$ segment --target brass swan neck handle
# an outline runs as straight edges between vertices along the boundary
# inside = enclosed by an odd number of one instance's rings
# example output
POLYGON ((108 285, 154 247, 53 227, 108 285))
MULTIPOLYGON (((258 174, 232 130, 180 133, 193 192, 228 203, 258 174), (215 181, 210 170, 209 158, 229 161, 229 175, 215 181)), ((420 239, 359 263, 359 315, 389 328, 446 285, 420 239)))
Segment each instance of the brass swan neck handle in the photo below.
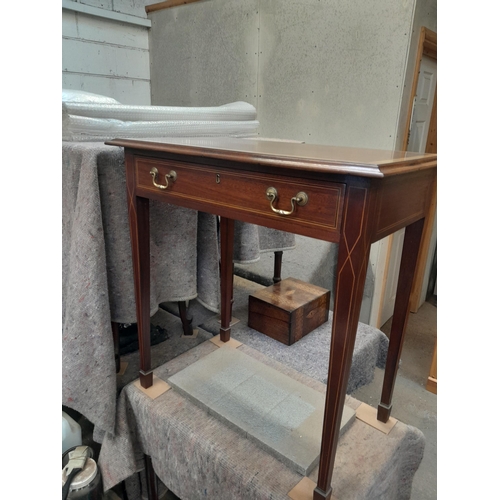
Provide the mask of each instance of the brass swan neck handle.
POLYGON ((291 210, 287 211, 275 208, 273 205, 274 201, 278 201, 278 193, 277 189, 273 187, 269 187, 266 191, 266 197, 270 202, 270 206, 273 212, 284 216, 288 216, 294 213, 296 205, 303 206, 307 204, 308 200, 308 195, 304 192, 300 192, 295 196, 291 198, 291 210))
POLYGON ((158 188, 164 190, 168 188, 169 183, 169 179, 171 179, 173 183, 174 182, 176 181, 177 177, 177 173, 173 170, 171 170, 169 174, 165 174, 165 177, 166 185, 162 185, 156 182, 157 177, 158 175, 158 171, 156 167, 153 167, 150 172, 150 174, 152 177, 153 185, 158 188))

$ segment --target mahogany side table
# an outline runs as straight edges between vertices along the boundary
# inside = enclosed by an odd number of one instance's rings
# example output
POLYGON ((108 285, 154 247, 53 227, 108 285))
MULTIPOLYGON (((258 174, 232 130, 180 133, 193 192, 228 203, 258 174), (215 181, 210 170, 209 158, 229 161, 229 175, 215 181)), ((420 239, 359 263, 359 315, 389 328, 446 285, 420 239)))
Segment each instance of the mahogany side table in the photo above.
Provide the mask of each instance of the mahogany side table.
POLYGON ((227 342, 230 338, 231 303, 233 280, 232 267, 234 219, 324 240, 339 243, 333 314, 331 345, 317 486, 314 491, 314 500, 330 499, 332 474, 369 257, 370 244, 406 226, 384 381, 377 416, 380 421, 387 422, 391 412, 391 403, 409 310, 409 299, 425 217, 430 202, 437 169, 437 159, 434 155, 230 138, 169 139, 150 141, 115 139, 105 144, 125 147, 126 173, 140 352, 140 383, 146 388, 152 385, 149 328, 150 265, 149 260, 149 200, 153 199, 221 216, 221 340, 227 342))

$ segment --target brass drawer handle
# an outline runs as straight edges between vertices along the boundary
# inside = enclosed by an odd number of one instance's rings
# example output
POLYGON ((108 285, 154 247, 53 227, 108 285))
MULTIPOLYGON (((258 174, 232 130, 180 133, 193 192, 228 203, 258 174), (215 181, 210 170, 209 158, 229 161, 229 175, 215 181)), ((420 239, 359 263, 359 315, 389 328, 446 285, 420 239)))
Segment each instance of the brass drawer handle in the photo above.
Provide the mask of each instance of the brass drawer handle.
POLYGON ((150 174, 152 177, 153 181, 153 185, 158 188, 164 190, 168 188, 169 183, 169 179, 172 179, 173 182, 175 182, 177 178, 177 173, 173 170, 170 171, 170 173, 165 175, 165 177, 166 185, 162 185, 157 183, 156 180, 158 173, 157 167, 153 167, 150 172, 150 174))
POLYGON ((278 200, 278 194, 277 189, 273 187, 269 187, 266 191, 266 196, 269 201, 270 199, 270 206, 273 212, 282 215, 287 216, 292 214, 295 210, 296 204, 300 206, 305 206, 308 201, 308 195, 304 192, 299 192, 296 196, 291 198, 292 209, 289 211, 282 210, 274 208, 273 203, 278 200))

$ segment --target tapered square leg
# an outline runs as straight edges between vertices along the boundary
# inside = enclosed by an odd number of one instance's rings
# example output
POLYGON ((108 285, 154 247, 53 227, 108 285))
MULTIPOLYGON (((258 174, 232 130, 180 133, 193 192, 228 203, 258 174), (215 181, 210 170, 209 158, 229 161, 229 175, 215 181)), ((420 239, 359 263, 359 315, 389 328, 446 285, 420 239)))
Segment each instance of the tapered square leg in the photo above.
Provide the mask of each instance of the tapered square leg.
POLYGON ((234 220, 222 217, 220 218, 220 234, 221 256, 220 270, 221 290, 221 318, 220 337, 221 341, 226 342, 230 339, 233 295, 233 263, 234 241, 234 220))
POLYGON ((134 290, 135 294, 140 364, 140 376, 141 385, 145 388, 151 387, 153 380, 151 365, 150 322, 150 246, 149 211, 149 199, 136 196, 135 189, 135 172, 133 156, 129 152, 126 157, 127 198, 134 278, 134 290))
POLYGON ((424 223, 423 218, 406 227, 399 274, 394 312, 392 320, 390 338, 380 404, 378 405, 377 419, 384 423, 388 421, 392 411, 392 399, 398 367, 401 355, 406 327, 410 311, 409 303, 424 223))
POLYGON ((355 341, 370 251, 370 235, 367 231, 372 200, 366 186, 362 183, 358 186, 351 186, 347 189, 343 221, 344 233, 339 244, 335 298, 332 325, 332 333, 325 405, 325 409, 317 486, 314 492, 313 500, 330 500, 332 495, 331 481, 343 410, 355 341))

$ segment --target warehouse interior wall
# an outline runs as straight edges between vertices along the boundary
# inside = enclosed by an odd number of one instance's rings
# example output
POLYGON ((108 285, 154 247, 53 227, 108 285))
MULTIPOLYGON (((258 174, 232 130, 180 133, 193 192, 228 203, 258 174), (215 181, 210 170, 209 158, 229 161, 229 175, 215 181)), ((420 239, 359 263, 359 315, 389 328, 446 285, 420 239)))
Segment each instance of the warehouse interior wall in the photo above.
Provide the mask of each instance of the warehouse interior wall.
MULTIPOLYGON (((213 106, 241 100, 255 105, 260 126, 259 136, 324 144, 381 149, 400 149, 407 115, 420 26, 436 30, 437 0, 384 0, 369 4, 361 0, 302 0, 294 3, 283 0, 206 0, 146 13, 144 6, 155 2, 144 0, 63 0, 63 88, 77 88, 110 96, 126 104, 140 104, 194 106, 213 106), (96 15, 105 11, 113 16, 127 16, 125 20, 96 15), (72 9, 77 3, 83 12, 72 9)), ((334 267, 327 265, 335 258, 332 244, 299 236, 296 251, 285 253, 283 266, 284 276, 288 275, 332 290, 334 267)), ((382 305, 388 244, 383 240, 373 245, 360 321, 377 327, 378 310, 382 305)), ((269 254, 254 265, 255 272, 272 276, 273 256, 269 254)))
POLYGON ((149 0, 62 0, 62 88, 81 90, 109 96, 124 104, 151 105, 151 97, 148 30, 151 24, 146 15, 145 6, 149 0))
POLYGON ((393 149, 396 145, 399 117, 405 85, 410 44, 414 44, 414 20, 418 1, 385 0, 372 5, 360 0, 310 0, 290 3, 285 0, 244 0, 237 2, 210 0, 149 13, 152 24, 150 44, 152 103, 185 106, 219 105, 232 100, 246 100, 257 107, 262 136, 305 141, 322 144, 383 149, 393 149))
MULTIPOLYGON (((381 149, 398 149, 406 119, 419 31, 422 25, 436 29, 436 0, 386 0, 372 4, 359 0, 310 0, 290 3, 283 0, 245 0, 238 2, 211 0, 149 13, 152 24, 150 43, 152 104, 188 106, 217 105, 236 100, 244 100, 256 106, 260 123, 260 136, 322 144, 381 149)), ((332 245, 321 241, 299 237, 296 251, 284 255, 283 272, 325 288, 332 288, 333 268, 328 265, 335 258, 332 245)), ((373 245, 360 321, 376 326, 382 304, 388 244, 383 240, 373 245)), ((273 257, 269 254, 253 265, 253 273, 272 276, 273 257)))

